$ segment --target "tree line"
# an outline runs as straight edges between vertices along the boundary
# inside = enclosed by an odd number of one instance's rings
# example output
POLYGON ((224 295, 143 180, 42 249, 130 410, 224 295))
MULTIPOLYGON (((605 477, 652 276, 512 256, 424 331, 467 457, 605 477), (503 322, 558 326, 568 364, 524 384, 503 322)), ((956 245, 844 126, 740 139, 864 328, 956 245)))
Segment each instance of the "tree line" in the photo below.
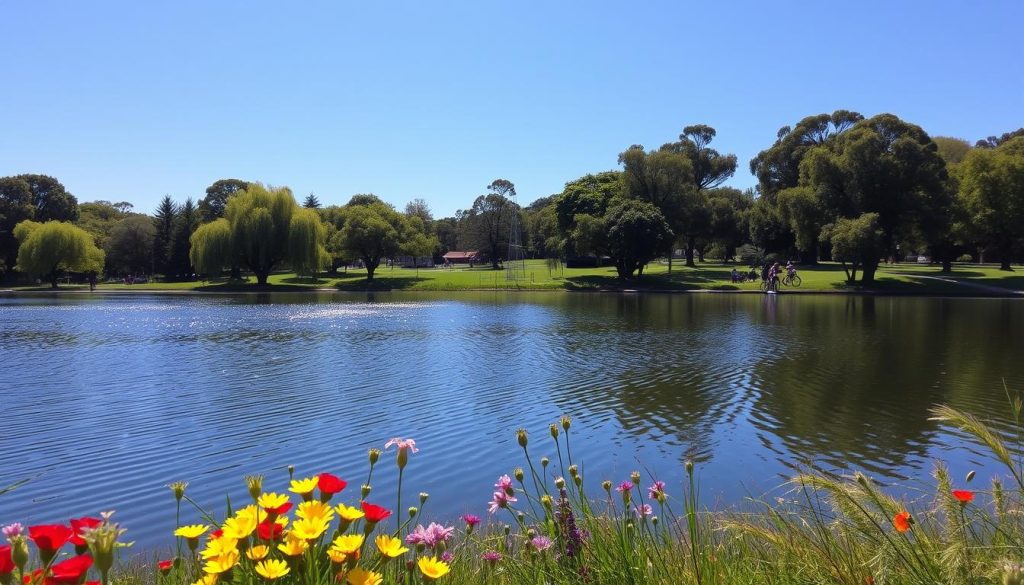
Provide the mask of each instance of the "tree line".
POLYGON ((55 178, 29 174, 0 178, 0 270, 56 281, 62 271, 109 274, 161 274, 170 279, 189 279, 202 274, 251 272, 262 285, 272 271, 286 269, 310 276, 357 262, 371 280, 381 262, 401 256, 438 261, 450 250, 479 250, 496 269, 504 258, 513 224, 530 257, 613 265, 621 278, 639 277, 650 260, 668 255, 670 268, 677 249, 688 267, 710 256, 749 263, 772 254, 810 264, 826 259, 841 262, 850 281, 872 282, 882 260, 926 253, 949 271, 954 260, 998 261, 1004 270, 1024 254, 1024 128, 971 143, 961 139, 929 136, 922 128, 888 113, 868 118, 856 112, 841 110, 807 117, 778 131, 774 141, 748 163, 758 186, 744 191, 721 185, 737 172, 737 157, 711 147, 717 136, 715 128, 700 124, 685 127, 677 139, 652 150, 636 144, 618 154, 619 168, 587 175, 566 184, 562 191, 520 207, 514 202, 515 184, 498 178, 464 210, 451 217, 434 218, 426 201, 414 198, 401 211, 371 194, 353 195, 346 204, 324 206, 312 193, 299 205, 290 190, 237 179, 217 180, 200 199, 178 203, 165 196, 152 215, 137 213, 129 202, 96 201, 82 204, 55 178))

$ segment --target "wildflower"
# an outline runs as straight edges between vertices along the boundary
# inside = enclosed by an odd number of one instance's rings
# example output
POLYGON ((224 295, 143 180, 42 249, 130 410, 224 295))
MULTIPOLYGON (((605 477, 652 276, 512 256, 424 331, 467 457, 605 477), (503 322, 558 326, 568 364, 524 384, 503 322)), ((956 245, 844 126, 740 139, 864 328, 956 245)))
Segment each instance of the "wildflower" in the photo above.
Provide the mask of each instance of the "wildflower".
POLYGON ((894 516, 893 521, 896 530, 901 533, 907 532, 911 527, 913 520, 909 512, 905 511, 901 511, 894 516))
MULTIPOLYGON (((80 547, 85 547, 86 543, 82 536, 84 530, 93 529, 99 526, 101 522, 100 518, 85 517, 77 519, 71 519, 70 523, 73 533, 68 540, 76 547, 76 551, 80 547)), ((80 554, 85 551, 79 551, 80 554)))
POLYGON ((347 485, 347 482, 329 473, 322 473, 317 476, 317 485, 321 495, 321 501, 325 503, 330 500, 332 496, 344 490, 347 485))
MULTIPOLYGON (((217 585, 217 574, 207 574, 202 576, 196 581, 191 585, 217 585)), ((85 585, 89 585, 95 582, 90 582, 85 585)))
POLYGON ((648 489, 648 495, 649 499, 655 500, 661 503, 664 503, 666 496, 666 482, 657 479, 648 489))
POLYGON ((965 505, 973 500, 975 495, 973 491, 965 490, 952 490, 953 497, 959 501, 961 505, 965 505))
POLYGON ((605 480, 603 481, 602 482, 602 487, 605 491, 609 493, 609 496, 612 486, 612 482, 609 480, 605 480))
POLYGON ((419 498, 420 504, 421 506, 425 504, 429 497, 429 493, 425 492, 420 492, 419 494, 419 498))
POLYGON ((335 538, 331 544, 331 548, 335 549, 345 554, 351 554, 359 550, 363 544, 365 539, 363 535, 343 535, 335 538))
POLYGON ((564 431, 568 431, 571 425, 571 417, 564 415, 560 417, 560 422, 562 427, 564 431))
POLYGON ((641 475, 639 471, 633 470, 635 471, 631 472, 630 478, 632 483, 638 486, 641 480, 641 475))
POLYGON ((631 500, 631 491, 635 485, 629 481, 623 481, 616 487, 616 491, 618 491, 622 496, 623 503, 628 506, 631 500))
POLYGON ((516 498, 509 495, 503 491, 497 491, 493 493, 492 500, 489 504, 489 513, 494 513, 500 508, 508 508, 510 504, 516 502, 516 498))
POLYGON ((435 580, 440 578, 449 572, 449 566, 444 562, 435 557, 424 557, 419 557, 417 565, 426 580, 435 580))
POLYGON ((426 529, 423 525, 419 525, 406 536, 406 543, 415 545, 422 544, 434 549, 440 543, 447 542, 454 530, 453 527, 445 527, 439 524, 432 522, 426 529))
POLYGON ((257 502, 270 516, 276 516, 287 512, 293 507, 286 494, 266 493, 259 496, 257 502))
POLYGON ((635 506, 634 511, 638 519, 642 519, 651 516, 653 512, 652 506, 648 504, 644 504, 635 506))
POLYGON ((262 540, 278 540, 288 522, 288 517, 281 516, 272 521, 268 518, 259 523, 256 530, 258 538, 262 540))
POLYGON ((543 470, 544 468, 545 470, 550 463, 550 459, 546 456, 541 458, 541 463, 543 470))
POLYGON ((0 530, 3 534, 8 540, 13 537, 20 536, 24 531, 23 524, 15 522, 9 525, 5 526, 0 530))
POLYGON ((350 585, 380 585, 383 581, 383 576, 378 572, 364 570, 358 567, 355 567, 347 573, 346 582, 350 585))
POLYGON ((44 565, 48 565, 54 557, 59 549, 65 544, 73 533, 72 529, 63 525, 38 525, 36 526, 30 526, 28 530, 30 539, 34 542, 39 550, 40 557, 44 565))
POLYGON ((511 478, 507 474, 500 477, 494 486, 498 491, 502 491, 506 493, 510 496, 514 494, 514 490, 511 478))
POLYGON ((205 563, 203 569, 205 573, 212 574, 222 574, 232 569, 238 562, 239 558, 239 554, 237 550, 230 550, 219 556, 208 558, 205 563))
POLYGON ((251 475, 245 476, 248 491, 251 497, 256 502, 262 492, 263 475, 256 475, 251 475))
POLYGON ((290 571, 288 564, 283 560, 276 560, 275 559, 262 561, 255 565, 254 569, 259 575, 268 580, 273 580, 287 575, 290 571))
POLYGON ((525 473, 523 467, 518 467, 514 469, 513 475, 517 481, 522 482, 524 481, 525 473))
POLYGON ((317 539, 326 532, 329 526, 329 519, 317 518, 308 519, 300 518, 293 523, 290 533, 290 536, 303 539, 308 541, 317 539))
POLYGON ((158 569, 161 574, 165 575, 169 574, 172 569, 174 564, 174 560, 159 560, 158 563, 158 569))
POLYGON ((397 446, 398 450, 396 456, 396 463, 399 469, 400 470, 404 469, 408 461, 408 452, 411 450, 414 454, 418 452, 415 441, 412 439, 391 438, 384 446, 385 450, 389 449, 392 446, 397 446))
POLYGON ((177 481, 168 485, 168 487, 172 492, 176 500, 176 501, 180 502, 184 496, 186 488, 190 484, 186 481, 177 481))
POLYGON ((297 537, 290 533, 289 533, 277 547, 279 551, 288 556, 301 556, 308 549, 308 543, 304 539, 297 537))
POLYGON ((411 506, 406 510, 410 519, 415 517, 418 514, 419 510, 417 507, 411 506))
POLYGON ((198 524, 193 525, 188 525, 180 527, 174 531, 174 536, 184 538, 187 540, 193 540, 198 541, 198 538, 204 534, 209 529, 209 525, 198 524))
POLYGON ((260 561, 267 557, 270 551, 269 545, 257 545, 249 548, 246 552, 246 557, 253 561, 260 561))
POLYGON ((481 556, 482 560, 486 561, 493 567, 496 563, 500 561, 502 557, 500 553, 496 551, 486 551, 481 556))
POLYGON ((0 548, 0 582, 8 583, 9 576, 14 570, 16 568, 12 554, 12 549, 10 545, 2 545, 0 548))
POLYGON ((565 486, 565 482, 564 477, 558 476, 555 480, 554 482, 556 489, 562 490, 565 486))
POLYGON ((528 438, 527 431, 523 428, 519 428, 516 432, 517 441, 520 447, 525 449, 528 444, 528 438))
POLYGON ((83 554, 68 559, 59 563, 55 564, 51 567, 51 572, 54 582, 61 584, 75 585, 79 583, 93 563, 92 557, 83 554))
POLYGON ((553 500, 549 494, 543 494, 540 499, 542 505, 545 510, 551 511, 553 506, 553 500))
POLYGON ((223 535, 222 537, 209 540, 205 548, 201 551, 201 555, 204 559, 208 559, 222 556, 229 552, 237 550, 237 540, 223 535))
POLYGON ((329 548, 327 551, 327 555, 331 562, 339 565, 343 563, 347 560, 348 556, 347 554, 337 549, 333 548, 329 548))
POLYGON ((303 500, 308 501, 312 499, 312 493, 317 487, 319 481, 317 477, 314 476, 297 480, 292 480, 290 484, 289 491, 297 494, 301 496, 303 500))
POLYGON ((379 459, 381 453, 380 449, 372 448, 368 450, 368 455, 369 461, 371 468, 376 464, 379 459))
POLYGON ((120 536, 126 532, 115 523, 110 522, 110 517, 113 512, 101 513, 103 521, 99 526, 83 533, 83 537, 87 544, 92 557, 95 569, 100 573, 103 582, 107 582, 107 576, 113 564, 114 556, 114 549, 120 536))
POLYGON ((549 426, 549 430, 552 437, 554 439, 557 441, 559 434, 559 430, 557 425, 553 423, 549 426))
POLYGON ((535 550, 539 552, 543 552, 551 547, 553 543, 551 539, 547 537, 543 536, 534 536, 530 541, 530 543, 535 550))
POLYGON ((387 535, 380 535, 375 540, 375 544, 382 555, 388 558, 395 558, 410 550, 406 547, 402 546, 402 540, 387 535))
POLYGON ((366 520, 369 524, 373 525, 387 518, 391 515, 391 511, 383 507, 365 502, 361 502, 361 507, 365 515, 366 520))
POLYGON ((301 502, 296 512, 296 516, 302 519, 312 520, 315 519, 321 519, 328 522, 334 518, 334 510, 328 505, 322 502, 317 501, 301 502))
POLYGON ((476 526, 481 523, 481 518, 478 516, 470 514, 465 514, 460 517, 466 524, 466 530, 467 534, 471 534, 476 526))
POLYGON ((255 518, 247 515, 229 518, 225 521, 222 530, 222 536, 236 540, 242 540, 248 538, 257 528, 258 523, 255 518))

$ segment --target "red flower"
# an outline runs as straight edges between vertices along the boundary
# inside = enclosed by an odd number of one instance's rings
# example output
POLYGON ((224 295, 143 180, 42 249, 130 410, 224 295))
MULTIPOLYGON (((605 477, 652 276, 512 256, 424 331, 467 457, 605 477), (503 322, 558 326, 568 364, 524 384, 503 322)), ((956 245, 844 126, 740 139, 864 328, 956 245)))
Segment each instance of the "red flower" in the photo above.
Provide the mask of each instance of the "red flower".
POLYGON ((911 528, 912 520, 910 513, 906 511, 903 511, 896 514, 893 519, 893 523, 897 531, 901 533, 907 532, 911 528))
POLYGON ((380 506, 368 503, 364 501, 360 503, 363 511, 364 511, 367 522, 374 524, 379 522, 387 518, 391 515, 391 511, 380 506))
POLYGON ((169 573, 173 567, 174 561, 172 560, 162 560, 158 562, 158 567, 161 573, 165 575, 169 573))
POLYGON ((270 522, 269 520, 265 520, 257 525, 257 534, 260 539, 265 540, 279 540, 283 530, 283 526, 275 522, 270 522))
POLYGON ((90 529, 98 527, 101 523, 100 519, 89 517, 85 517, 77 519, 71 519, 70 522, 73 533, 69 540, 75 547, 86 546, 86 541, 82 538, 83 534, 83 529, 90 529))
POLYGON ((318 475, 318 487, 324 497, 328 498, 341 491, 347 486, 347 482, 329 473, 322 473, 318 475))
POLYGON ((23 585, 54 585, 53 579, 45 575, 42 569, 35 569, 31 574, 27 573, 23 576, 23 585))
POLYGON ((52 566, 51 571, 53 579, 56 583, 72 585, 77 584, 85 575, 93 563, 92 557, 88 555, 79 555, 56 564, 52 566))
POLYGON ((61 548, 69 539, 73 533, 72 529, 63 525, 38 525, 29 527, 29 537, 40 550, 52 553, 61 548))
POLYGON ((282 515, 288 512, 292 507, 292 502, 287 502, 277 507, 264 507, 264 509, 268 515, 277 516, 282 515))
POLYGON ((9 575, 16 568, 12 558, 11 547, 10 545, 0 546, 0 575, 9 575))
POLYGON ((218 529, 213 531, 210 535, 209 539, 215 539, 219 538, 223 535, 223 531, 222 529, 218 529))
POLYGON ((952 493, 953 497, 957 499, 962 505, 965 505, 973 500, 975 494, 971 491, 967 490, 953 490, 952 493))

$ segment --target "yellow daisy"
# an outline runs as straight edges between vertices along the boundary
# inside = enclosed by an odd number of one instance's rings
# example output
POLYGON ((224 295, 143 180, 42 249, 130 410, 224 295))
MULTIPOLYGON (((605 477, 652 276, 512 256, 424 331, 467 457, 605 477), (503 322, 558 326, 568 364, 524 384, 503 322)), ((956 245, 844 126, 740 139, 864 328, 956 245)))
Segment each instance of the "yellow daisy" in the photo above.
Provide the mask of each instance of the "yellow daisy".
POLYGON ((219 557, 231 552, 237 552, 237 540, 223 536, 219 538, 208 540, 206 547, 202 550, 201 554, 204 559, 219 557))
POLYGON ((239 558, 239 554, 237 550, 233 550, 216 557, 207 558, 203 568, 204 572, 211 574, 221 574, 232 569, 238 562, 239 558))
POLYGON ((395 558, 410 550, 405 547, 400 539, 386 535, 379 535, 375 540, 375 544, 383 556, 390 558, 395 558))
POLYGON ((218 575, 214 574, 204 574, 199 580, 195 581, 192 585, 216 585, 218 579, 218 575))
POLYGON ((308 543, 304 539, 293 537, 290 533, 277 548, 283 553, 288 556, 299 556, 303 554, 308 547, 308 543))
POLYGON ((253 547, 246 551, 246 555, 250 560, 255 561, 260 561, 264 559, 269 553, 270 549, 267 545, 258 545, 253 547))
POLYGON ((429 580, 435 580, 441 578, 449 572, 449 566, 444 562, 434 557, 429 557, 421 556, 417 564, 424 577, 429 580))
POLYGON ((313 492, 317 487, 319 482, 318 477, 313 477, 296 480, 292 480, 290 486, 289 491, 298 494, 303 497, 304 500, 310 500, 313 492))
POLYGON ((336 564, 340 564, 344 563, 347 559, 349 555, 335 548, 332 547, 327 550, 327 555, 332 562, 336 564))
POLYGON ((381 585, 383 579, 381 574, 371 571, 366 571, 358 567, 356 567, 349 571, 346 577, 346 580, 349 585, 381 585))
POLYGON ((189 525, 180 527, 174 531, 174 536, 189 539, 196 539, 203 535, 209 528, 209 525, 199 524, 189 525))
POLYGON ((290 571, 290 569, 285 561, 281 560, 268 560, 256 564, 254 568, 257 573, 266 579, 273 580, 287 575, 290 571))
POLYGON ((246 539, 256 530, 257 524, 256 518, 245 515, 240 517, 235 517, 227 519, 222 527, 223 533, 223 537, 239 540, 246 539))
POLYGON ((241 519, 251 519, 258 523, 267 519, 267 513, 263 511, 263 509, 253 503, 240 509, 235 512, 235 517, 241 519))
MULTIPOLYGON (((257 502, 259 506, 269 511, 274 510, 276 511, 290 503, 290 499, 286 494, 268 493, 264 493, 258 498, 257 502)), ((281 513, 282 511, 277 512, 281 513)))
POLYGON ((331 506, 319 501, 310 501, 306 502, 302 502, 298 507, 295 515, 299 518, 311 520, 316 519, 321 519, 327 522, 331 521, 334 517, 334 512, 331 506))
POLYGON ((332 543, 331 547, 336 549, 345 554, 350 554, 360 549, 364 541, 364 535, 342 535, 337 537, 336 537, 332 543))
POLYGON ((346 504, 338 504, 335 509, 341 518, 346 521, 351 522, 362 518, 366 515, 361 509, 345 505, 346 504))
POLYGON ((290 536, 307 540, 313 540, 320 537, 327 529, 329 525, 329 521, 317 518, 312 519, 299 519, 292 523, 290 536))

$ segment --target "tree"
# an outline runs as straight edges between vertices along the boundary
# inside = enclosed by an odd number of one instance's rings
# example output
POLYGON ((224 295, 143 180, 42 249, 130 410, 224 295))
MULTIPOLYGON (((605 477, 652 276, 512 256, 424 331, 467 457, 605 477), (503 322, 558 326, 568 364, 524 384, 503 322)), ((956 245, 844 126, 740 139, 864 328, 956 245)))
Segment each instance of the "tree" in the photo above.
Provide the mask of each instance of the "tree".
POLYGON ((377 196, 373 194, 357 194, 352 196, 346 206, 346 207, 359 206, 367 206, 375 204, 381 204, 388 205, 377 196))
POLYGON ((235 194, 246 189, 251 184, 246 181, 235 179, 221 179, 213 183, 205 190, 206 196, 199 201, 198 208, 202 223, 211 222, 223 216, 229 199, 235 194))
POLYGON ((152 257, 152 269, 154 273, 168 274, 170 270, 170 263, 171 247, 174 228, 179 209, 169 195, 165 195, 158 206, 153 219, 156 230, 156 235, 153 242, 152 257))
MULTIPOLYGON (((618 171, 606 171, 595 175, 589 174, 573 181, 567 182, 561 194, 556 197, 554 204, 558 226, 563 234, 567 234, 573 229, 576 216, 582 214, 598 217, 604 216, 610 201, 616 197, 621 197, 624 192, 623 173, 618 171)), ((569 244, 568 249, 573 247, 569 244)))
POLYGON ((28 274, 49 280, 53 289, 58 288, 58 278, 64 270, 95 273, 103 270, 104 254, 94 243, 92 237, 88 232, 69 223, 52 220, 44 223, 27 220, 18 224, 13 231, 19 243, 17 262, 18 269, 28 274))
POLYGON ((64 186, 56 179, 47 175, 29 174, 15 176, 28 184, 32 194, 33 220, 39 222, 59 221, 64 222, 71 222, 77 220, 79 215, 77 199, 71 194, 67 192, 64 186))
POLYGON ((964 139, 950 137, 936 136, 932 138, 937 146, 939 155, 946 161, 947 165, 954 164, 962 162, 967 153, 971 150, 971 145, 964 139))
POLYGON ((289 188, 267 188, 260 184, 250 184, 246 189, 235 194, 228 202, 225 212, 225 217, 231 225, 232 250, 241 265, 253 272, 259 285, 266 285, 270 272, 279 264, 289 259, 289 233, 292 227, 292 219, 298 206, 289 188))
POLYGON ((344 226, 335 236, 335 246, 345 251, 352 256, 362 259, 367 271, 367 280, 371 282, 382 258, 391 258, 399 253, 407 238, 407 229, 406 218, 388 205, 380 201, 367 204, 358 203, 346 205, 344 226))
POLYGON ((311 192, 305 199, 302 206, 308 209, 319 209, 321 206, 321 204, 317 197, 311 192))
POLYGON ((156 229, 151 218, 143 215, 131 215, 119 221, 112 229, 104 245, 106 266, 109 273, 119 272, 128 274, 145 272, 151 268, 153 244, 156 236, 156 229))
POLYGON ((519 212, 518 208, 508 199, 500 193, 492 193, 476 197, 470 210, 465 212, 460 222, 462 229, 460 236, 460 242, 465 242, 469 247, 486 250, 493 269, 498 269, 503 257, 503 252, 507 247, 511 223, 508 218, 510 214, 519 212))
POLYGON ((960 196, 971 224, 981 240, 994 246, 998 252, 1002 270, 1011 270, 1011 261, 1015 249, 1024 242, 1024 136, 1011 139, 996 148, 978 148, 969 152, 956 171, 959 182, 960 196))
MULTIPOLYGON (((884 255, 894 254, 896 242, 922 233, 933 241, 945 238, 949 227, 951 199, 947 184, 948 177, 943 159, 938 154, 937 147, 920 127, 906 122, 890 114, 884 114, 856 123, 853 128, 811 150, 801 163, 801 186, 810 186, 822 209, 827 210, 831 217, 853 219, 867 213, 877 213, 877 225, 882 230, 884 255)), ((876 257, 863 259, 863 283, 872 283, 882 252, 876 257)))
POLYGON ((169 265, 168 276, 174 275, 188 278, 194 271, 190 258, 191 236, 198 227, 200 222, 198 209, 191 198, 187 198, 184 204, 180 206, 173 225, 170 246, 169 265))
POLYGON ((847 276, 847 282, 852 283, 856 280, 857 269, 867 267, 873 262, 877 264, 877 258, 885 251, 884 233, 880 226, 878 213, 865 213, 854 219, 840 218, 833 224, 826 225, 822 232, 822 239, 829 241, 832 247, 833 258, 840 261, 847 276))
POLYGON ((419 218, 423 225, 425 231, 431 231, 431 227, 434 220, 429 206, 425 200, 421 198, 416 198, 406 204, 405 209, 405 215, 408 217, 415 217, 419 218))
POLYGON ((604 222, 607 250, 614 261, 619 278, 630 279, 638 270, 642 274, 643 266, 655 258, 672 239, 673 234, 661 212, 652 204, 635 200, 625 200, 610 208, 604 222))
POLYGON ((310 207, 295 210, 292 217, 288 237, 288 255, 293 269, 299 274, 309 274, 313 280, 319 271, 330 264, 332 258, 325 248, 326 236, 326 229, 318 214, 310 207))
POLYGON ((1024 136, 1024 128, 1021 128, 1014 131, 1005 133, 998 137, 994 136, 991 136, 986 139, 977 141, 975 145, 976 148, 995 148, 1017 137, 1024 136))
POLYGON ((65 187, 53 177, 35 174, 23 174, 15 176, 0 178, 0 253, 5 268, 9 270, 14 268, 19 246, 13 231, 16 225, 25 220, 33 220, 37 222, 58 221, 75 221, 78 217, 78 208, 77 199, 66 191, 65 187))
POLYGON ((190 237, 190 246, 189 257, 197 273, 202 274, 218 274, 226 267, 232 266, 237 258, 233 251, 232 234, 231 224, 224 217, 211 222, 200 225, 190 237))
POLYGON ((131 204, 123 202, 117 204, 102 200, 87 202, 79 204, 79 218, 76 225, 92 234, 97 246, 102 249, 106 249, 106 242, 117 223, 129 216, 132 208, 131 204))
POLYGON ((749 228, 749 213, 754 201, 753 192, 743 192, 737 189, 726 187, 721 187, 707 191, 711 219, 710 240, 721 246, 724 255, 723 259, 732 259, 736 249, 748 240, 749 228))

